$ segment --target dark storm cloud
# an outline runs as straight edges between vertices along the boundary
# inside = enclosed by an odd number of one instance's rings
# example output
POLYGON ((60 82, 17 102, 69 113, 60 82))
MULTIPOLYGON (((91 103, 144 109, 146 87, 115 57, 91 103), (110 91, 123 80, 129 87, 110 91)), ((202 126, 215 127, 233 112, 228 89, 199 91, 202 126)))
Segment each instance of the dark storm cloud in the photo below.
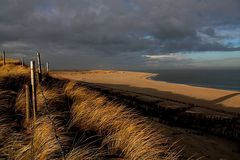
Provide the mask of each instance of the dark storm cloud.
POLYGON ((91 67, 98 66, 116 67, 126 68, 132 65, 136 67, 142 67, 143 60, 140 54, 148 54, 177 52, 182 51, 222 51, 239 50, 239 48, 232 48, 223 44, 218 41, 214 42, 206 42, 201 35, 205 35, 209 37, 217 37, 215 28, 221 26, 240 26, 240 0, 234 0, 149 0, 70 0, 66 1, 62 0, 1 0, 0 11, 0 47, 10 51, 27 55, 31 53, 35 50, 41 51, 47 59, 54 59, 57 67, 64 63, 68 66, 73 68, 77 66, 91 67))
POLYGON ((202 32, 208 35, 213 37, 214 35, 215 37, 215 30, 214 29, 209 27, 210 28, 207 28, 202 32))

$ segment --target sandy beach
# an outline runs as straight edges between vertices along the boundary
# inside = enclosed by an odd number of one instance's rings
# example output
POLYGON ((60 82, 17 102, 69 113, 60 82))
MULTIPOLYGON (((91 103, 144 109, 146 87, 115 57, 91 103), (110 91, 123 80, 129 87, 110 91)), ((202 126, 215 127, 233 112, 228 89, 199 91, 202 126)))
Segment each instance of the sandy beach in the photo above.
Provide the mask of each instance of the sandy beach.
POLYGON ((67 79, 83 81, 85 82, 94 83, 112 88, 130 91, 162 98, 166 98, 183 102, 188 103, 209 107, 216 108, 220 108, 227 111, 240 112, 240 92, 216 89, 200 87, 191 86, 182 84, 177 84, 160 81, 150 80, 150 78, 155 75, 151 73, 135 72, 123 71, 101 70, 93 70, 91 71, 57 71, 50 73, 54 76, 63 78, 67 79))

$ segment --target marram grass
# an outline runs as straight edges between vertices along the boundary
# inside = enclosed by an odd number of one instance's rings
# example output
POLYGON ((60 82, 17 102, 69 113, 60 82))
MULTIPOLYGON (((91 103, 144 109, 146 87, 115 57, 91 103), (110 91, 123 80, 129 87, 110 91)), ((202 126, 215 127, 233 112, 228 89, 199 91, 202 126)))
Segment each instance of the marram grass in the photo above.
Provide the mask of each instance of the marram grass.
POLYGON ((168 148, 163 144, 166 144, 167 140, 159 131, 155 130, 153 126, 145 119, 123 106, 122 105, 107 101, 107 99, 96 92, 93 92, 83 87, 77 87, 73 82, 69 82, 65 88, 65 93, 69 96, 76 100, 71 109, 72 115, 72 125, 76 125, 80 128, 84 130, 92 130, 97 132, 105 137, 102 145, 107 145, 108 149, 111 154, 119 154, 126 159, 131 159, 135 160, 140 159, 172 159, 177 158, 173 153, 169 152, 168 148))
MULTIPOLYGON (((121 104, 109 100, 98 92, 90 90, 88 88, 78 85, 74 82, 67 82, 63 89, 56 84, 54 87, 43 86, 37 89, 37 97, 38 115, 37 120, 34 124, 31 119, 29 123, 24 123, 26 102, 25 88, 14 89, 14 87, 7 87, 15 91, 7 90, 1 90, 1 84, 0 86, 0 143, 1 147, 0 152, 0 156, 10 159, 26 160, 33 159, 47 160, 48 159, 63 159, 63 155, 68 160, 79 160, 118 159, 143 160, 166 159, 178 159, 178 154, 169 149, 167 138, 152 124, 145 118, 141 116, 133 110, 127 108, 121 104), (92 132, 97 136, 101 137, 96 144, 94 141, 88 142, 91 138, 85 139, 88 144, 83 143, 75 138, 73 131, 83 134, 86 132, 92 132), (16 114, 23 118, 16 120, 13 118, 16 114), (78 145, 75 144, 75 141, 79 141, 78 145), (48 108, 48 112, 46 112, 46 104, 48 108), (70 129, 75 128, 75 130, 70 129)), ((9 63, 4 66, 0 66, 0 77, 15 77, 22 75, 29 77, 29 68, 13 63, 9 63)), ((23 88, 24 84, 15 85, 23 88)), ((18 83, 16 80, 12 83, 18 83)), ((30 83, 24 81, 21 83, 30 83)))

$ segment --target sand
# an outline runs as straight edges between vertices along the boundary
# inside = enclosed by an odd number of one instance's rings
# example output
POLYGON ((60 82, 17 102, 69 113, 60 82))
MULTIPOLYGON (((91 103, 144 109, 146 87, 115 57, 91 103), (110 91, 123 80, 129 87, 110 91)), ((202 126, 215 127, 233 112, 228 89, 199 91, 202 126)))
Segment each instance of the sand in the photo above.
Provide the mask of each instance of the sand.
POLYGON ((78 80, 97 84, 117 89, 125 90, 162 98, 166 98, 176 100, 183 102, 194 104, 207 107, 220 108, 224 110, 236 112, 240 112, 240 92, 209 88, 190 86, 191 85, 178 84, 152 80, 150 78, 155 75, 151 73, 135 72, 123 71, 101 70, 93 70, 91 71, 57 71, 50 73, 54 76, 73 80, 78 80))

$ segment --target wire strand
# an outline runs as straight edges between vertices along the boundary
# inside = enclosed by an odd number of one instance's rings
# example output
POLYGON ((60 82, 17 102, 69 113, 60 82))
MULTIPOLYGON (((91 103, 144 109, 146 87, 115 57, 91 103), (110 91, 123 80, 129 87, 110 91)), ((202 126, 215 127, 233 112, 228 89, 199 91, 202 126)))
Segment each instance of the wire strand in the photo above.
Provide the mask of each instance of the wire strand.
POLYGON ((65 153, 63 149, 62 144, 60 140, 60 138, 57 134, 57 131, 56 126, 49 113, 48 107, 49 107, 47 98, 46 97, 43 92, 42 88, 40 87, 42 87, 39 83, 39 88, 44 100, 45 106, 44 112, 50 121, 52 126, 53 126, 54 136, 60 148, 60 151, 63 158, 63 160, 66 160, 65 155, 65 153))

